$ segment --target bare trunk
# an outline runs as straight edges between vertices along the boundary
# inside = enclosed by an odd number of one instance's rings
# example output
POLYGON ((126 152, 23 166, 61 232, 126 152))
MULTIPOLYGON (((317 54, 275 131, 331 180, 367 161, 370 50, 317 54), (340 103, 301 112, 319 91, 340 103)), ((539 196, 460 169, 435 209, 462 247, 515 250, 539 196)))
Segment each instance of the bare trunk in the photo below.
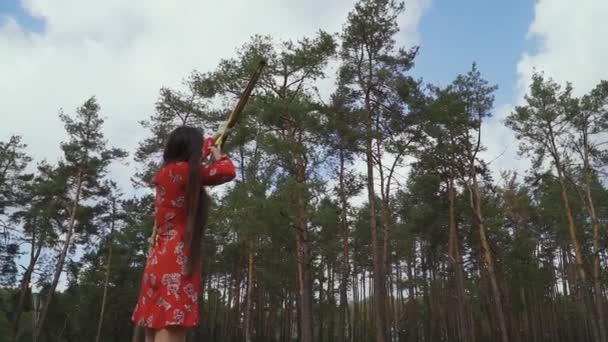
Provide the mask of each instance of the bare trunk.
POLYGON ((359 288, 359 284, 357 274, 357 270, 356 265, 353 265, 353 273, 352 277, 353 287, 353 306, 352 331, 351 335, 352 337, 352 341, 354 342, 358 341, 359 337, 360 323, 360 311, 361 301, 359 288))
POLYGON ((52 299, 62 273, 66 257, 71 244, 71 240, 73 235, 75 223, 76 212, 79 206, 82 184, 82 171, 79 170, 77 174, 75 196, 72 204, 72 208, 68 225, 68 229, 65 242, 61 252, 50 288, 42 308, 41 315, 34 334, 37 340, 40 335, 45 322, 52 299))
MULTIPOLYGON (((301 331, 301 342, 313 342, 312 305, 312 286, 310 264, 310 256, 308 236, 308 231, 306 219, 306 206, 304 196, 300 188, 297 195, 296 229, 297 233, 296 242, 298 270, 298 276, 300 300, 300 307, 301 313, 300 317, 301 331)), ((298 156, 298 162, 299 168, 298 172, 300 177, 298 183, 303 186, 304 168, 301 156, 298 156)))
POLYGON ((336 303, 334 294, 335 284, 335 265, 332 264, 330 274, 327 291, 327 294, 329 298, 330 310, 330 315, 328 333, 328 341, 335 341, 335 323, 336 303))
POLYGON ((583 267, 583 258, 582 251, 577 235, 577 229, 575 225, 569 200, 566 187, 565 180, 560 164, 558 162, 557 167, 559 179, 560 184, 561 194, 568 223, 568 228, 571 241, 575 252, 576 270, 584 287, 587 279, 585 271, 583 267))
POLYGON ((588 316, 588 313, 592 313, 590 321, 591 325, 591 330, 595 341, 600 341, 597 323, 598 323, 596 314, 598 313, 592 302, 588 286, 581 245, 577 236, 577 228, 575 224, 571 207, 567 192, 565 170, 563 167, 559 152, 555 140, 555 135, 550 125, 549 127, 549 141, 553 159, 557 171, 560 188, 568 225, 568 230, 570 237, 571 243, 575 253, 575 270, 579 279, 578 288, 582 296, 582 306, 581 311, 582 317, 588 316))
POLYGON ((98 325, 96 338, 96 342, 100 342, 101 331, 102 329, 107 297, 108 288, 110 276, 113 247, 113 235, 115 227, 115 220, 116 210, 115 201, 114 199, 112 209, 112 215, 111 228, 110 233, 108 237, 108 255, 103 293, 98 325))
POLYGON ((560 258, 561 262, 562 280, 562 284, 565 298, 566 297, 568 297, 570 292, 569 289, 570 288, 569 281, 569 273, 567 269, 567 267, 566 252, 564 247, 560 247, 560 258))
POLYGON ((524 287, 520 288, 520 299, 522 304, 522 308, 523 314, 521 318, 522 322, 522 340, 528 340, 531 338, 530 329, 530 324, 529 320, 528 315, 529 308, 526 300, 526 296, 524 288, 522 288, 524 287))
POLYGON ((394 280, 395 276, 395 271, 390 263, 388 266, 388 270, 386 273, 386 278, 388 283, 387 290, 387 311, 390 316, 390 319, 388 325, 388 330, 387 334, 391 341, 397 338, 396 323, 397 318, 396 311, 395 303, 397 299, 395 289, 396 285, 394 280))
MULTIPOLYGON (((19 338, 19 329, 20 319, 24 309, 28 291, 35 266, 42 250, 43 242, 42 236, 37 243, 39 244, 36 247, 36 240, 35 229, 32 236, 32 242, 30 256, 30 260, 28 266, 21 282, 19 299, 18 304, 15 310, 12 326, 12 335, 11 342, 16 342, 19 338)), ((36 224, 34 221, 34 227, 36 224)))
POLYGON ((367 130, 366 152, 368 197, 370 214, 370 224, 372 251, 373 265, 374 304, 375 306, 374 314, 375 318, 376 342, 386 342, 386 336, 385 301, 384 288, 385 284, 384 279, 383 254, 378 236, 378 230, 376 216, 376 202, 374 186, 374 164, 372 152, 372 116, 369 95, 366 96, 366 109, 368 114, 366 122, 367 130))
POLYGON ((260 338, 264 339, 263 332, 263 328, 265 324, 264 322, 265 318, 264 312, 266 309, 264 305, 265 301, 262 299, 265 293, 263 288, 260 283, 256 284, 254 282, 254 287, 256 291, 255 294, 256 294, 255 299, 256 300, 254 305, 257 310, 256 319, 256 333, 260 338))
POLYGON ((499 330, 500 338, 501 342, 509 342, 508 333, 504 316, 500 291, 497 280, 494 262, 486 233, 486 228, 483 219, 481 207, 481 200, 475 173, 474 166, 471 168, 472 182, 470 198, 471 205, 479 227, 479 234, 482 247, 483 258, 486 265, 492 291, 493 303, 499 330))
POLYGON ((251 320, 252 298, 252 291, 254 283, 253 284, 254 279, 253 275, 254 271, 254 243, 252 239, 250 239, 249 244, 248 262, 247 279, 246 304, 244 317, 245 341, 247 342, 251 342, 252 338, 251 333, 251 320))
POLYGON ((323 279, 325 270, 324 269, 324 261, 322 257, 319 265, 321 272, 319 279, 319 298, 318 321, 318 336, 316 341, 323 342, 324 318, 325 320, 324 313, 324 307, 328 306, 324 304, 324 283, 323 279))
POLYGON ((392 173, 387 176, 384 173, 381 155, 381 142, 376 142, 377 153, 376 157, 380 182, 381 204, 380 202, 380 220, 382 228, 382 235, 383 239, 382 250, 382 267, 381 271, 383 279, 384 289, 383 297, 385 302, 384 307, 385 312, 383 313, 385 321, 385 338, 390 341, 392 337, 390 328, 393 321, 392 312, 390 309, 390 301, 392 293, 390 291, 390 239, 391 225, 390 200, 390 178, 392 177, 392 173))
POLYGON ((600 236, 599 232, 600 224, 597 216, 591 191, 591 179, 589 168, 590 167, 586 166, 585 175, 585 191, 588 211, 591 217, 593 230, 593 283, 595 298, 595 302, 600 341, 605 342, 607 341, 607 335, 605 323, 605 316, 603 306, 603 301, 600 268, 600 261, 599 257, 600 249, 600 236))
MULTIPOLYGON (((313 302, 310 247, 309 246, 306 206, 307 206, 304 190, 306 185, 306 164, 305 155, 300 151, 296 149, 293 152, 293 162, 295 167, 292 174, 297 184, 295 210, 296 250, 298 289, 299 318, 300 342, 311 342, 314 340, 312 310, 313 312, 313 302)), ((288 139, 291 144, 295 145, 299 144, 296 135, 296 130, 289 122, 286 127, 288 134, 288 139)))
POLYGON ((278 321, 278 307, 277 303, 273 302, 270 305, 270 306, 267 323, 266 326, 266 332, 265 336, 266 336, 273 339, 271 340, 274 340, 276 335, 276 325, 278 321))
POLYGON ((391 229, 389 201, 388 197, 382 196, 384 197, 381 202, 381 221, 383 229, 382 262, 382 269, 384 293, 383 292, 384 302, 384 310, 386 337, 387 340, 392 340, 391 332, 390 328, 393 321, 392 312, 390 309, 390 303, 392 294, 390 291, 390 246, 390 233, 391 229))
POLYGON ((582 248, 577 236, 577 228, 575 224, 567 192, 566 181, 564 173, 559 158, 555 158, 556 166, 560 185, 561 195, 563 202, 568 224, 568 230, 570 238, 575 254, 575 270, 579 281, 578 288, 581 294, 582 304, 581 312, 583 316, 591 316, 589 320, 591 324, 590 329, 595 341, 600 341, 600 334, 598 330, 596 311, 597 307, 594 306, 589 292, 587 275, 584 266, 582 248))
POLYGON ((288 296, 285 308, 286 314, 286 322, 284 330, 285 331, 284 336, 284 341, 291 341, 293 337, 292 328, 293 325, 292 320, 293 313, 292 302, 292 294, 291 290, 288 295, 288 296))
MULTIPOLYGON (((243 259, 239 258, 235 265, 234 276, 235 280, 234 287, 234 308, 232 309, 231 322, 230 321, 231 326, 238 326, 240 323, 241 301, 242 303, 241 286, 243 281, 242 276, 242 260, 243 259)), ((235 337, 235 340, 240 339, 242 335, 238 331, 234 333, 235 337)))
POLYGON ((345 189, 344 178, 345 164, 344 151, 340 150, 340 163, 339 178, 340 194, 341 212, 340 221, 341 228, 343 253, 342 260, 342 273, 340 287, 340 308, 339 319, 338 342, 344 342, 348 340, 348 330, 346 327, 346 312, 348 309, 348 301, 347 294, 349 274, 350 269, 349 264, 349 236, 347 216, 347 212, 348 206, 345 189))
POLYGON ((458 318, 457 316, 458 327, 462 341, 474 341, 474 337, 470 328, 468 309, 468 302, 466 298, 464 274, 462 259, 459 248, 457 228, 455 213, 455 195, 454 182, 451 177, 448 182, 448 207, 449 229, 449 243, 448 241, 449 260, 453 269, 456 288, 458 308, 458 318))
MULTIPOLYGON (((409 280, 408 296, 406 314, 408 318, 410 330, 408 341, 426 341, 427 337, 425 337, 427 321, 424 321, 419 325, 421 313, 420 307, 418 301, 418 297, 421 291, 413 280, 417 278, 419 279, 416 273, 417 249, 417 241, 413 240, 411 247, 411 252, 407 262, 407 276, 409 280)), ((426 281, 423 276, 423 282, 419 285, 423 287, 422 301, 426 304, 426 301, 424 289, 426 289, 426 281)))
POLYGON ((361 303, 359 307, 359 340, 363 340, 367 338, 368 335, 367 330, 369 320, 367 312, 368 312, 368 305, 370 302, 369 297, 366 293, 365 275, 366 273, 364 269, 362 269, 361 278, 358 278, 359 293, 361 298, 361 303))

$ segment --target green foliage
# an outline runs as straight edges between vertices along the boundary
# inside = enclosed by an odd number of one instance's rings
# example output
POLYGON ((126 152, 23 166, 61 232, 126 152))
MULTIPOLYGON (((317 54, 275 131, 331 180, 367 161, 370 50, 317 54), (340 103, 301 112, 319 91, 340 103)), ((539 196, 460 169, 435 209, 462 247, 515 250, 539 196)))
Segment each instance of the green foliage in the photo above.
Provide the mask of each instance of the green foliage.
POLYGON ((18 272, 15 260, 19 253, 18 234, 12 229, 10 219, 10 212, 23 203, 24 198, 21 194, 32 175, 26 173, 26 168, 31 159, 25 152, 26 145, 22 141, 20 136, 12 135, 7 142, 0 141, 0 286, 13 286, 16 282, 16 277, 18 272))
POLYGON ((278 41, 269 36, 255 35, 212 70, 189 74, 181 90, 161 88, 154 114, 140 124, 149 132, 135 150, 137 196, 122 193, 111 179, 110 164, 126 157, 126 152, 109 146, 102 133, 101 107, 93 96, 71 115, 59 114, 69 137, 60 146, 64 156, 57 162, 39 161, 29 175, 26 168, 31 162, 21 138, 14 135, 0 145, 0 341, 11 335, 20 297, 25 299, 16 341, 30 341, 34 331, 34 299, 53 295, 46 323, 37 341, 95 341, 106 277, 110 273, 100 341, 127 341, 134 330, 130 319, 139 290, 154 213, 150 176, 158 169, 166 136, 179 125, 199 126, 208 135, 223 122, 261 59, 268 64, 224 149, 238 167, 238 179, 213 194, 202 254, 201 324, 189 332, 189 341, 244 341, 246 312, 250 312, 252 341, 293 341, 301 339, 302 289, 311 291, 314 341, 375 341, 377 299, 373 286, 379 267, 374 262, 372 244, 371 217, 378 218, 377 243, 381 246, 387 236, 385 272, 387 330, 391 341, 465 341, 459 323, 461 311, 470 316, 470 330, 476 341, 497 341, 494 301, 471 195, 477 190, 510 341, 591 341, 594 315, 582 312, 574 253, 562 190, 569 204, 587 270, 592 270, 594 254, 599 254, 601 289, 607 286, 606 258, 608 195, 605 181, 606 149, 602 140, 608 128, 608 82, 602 81, 587 94, 575 98, 571 84, 562 85, 535 73, 525 104, 514 109, 505 122, 519 140, 521 155, 533 160, 533 167, 524 178, 507 171, 496 181, 482 157, 483 121, 492 116, 496 87, 485 80, 476 64, 442 88, 408 76, 419 50, 396 46, 400 18, 408 5, 392 0, 359 0, 351 10, 340 34, 319 31, 310 37, 278 41), (69 225, 79 173, 83 181, 74 227, 75 238, 68 246, 66 262, 57 262, 69 225), (317 87, 333 61, 339 62, 337 81, 326 104, 317 87), (361 159, 372 166, 376 190, 369 193, 377 211, 370 216, 370 202, 360 200, 366 174, 361 159), (594 237, 587 187, 600 223, 599 235, 594 237), (302 263, 298 263, 297 243, 310 249, 302 263), (309 268, 310 284, 303 286, 299 267, 309 268), (463 273, 463 294, 455 287, 459 266, 463 273), (53 275, 64 275, 58 289, 52 288, 53 275), (347 289, 346 303, 341 307, 341 289, 347 289), (33 279, 24 277, 29 268, 33 279))
POLYGON ((531 157, 534 169, 539 169, 547 156, 553 157, 551 164, 562 159, 567 160, 569 156, 565 148, 565 140, 568 127, 567 120, 575 106, 575 102, 572 96, 572 86, 568 83, 564 89, 551 79, 546 80, 542 74, 537 73, 533 75, 530 94, 525 96, 526 106, 520 106, 506 119, 505 124, 515 132, 517 139, 522 140, 519 146, 520 154, 531 157))

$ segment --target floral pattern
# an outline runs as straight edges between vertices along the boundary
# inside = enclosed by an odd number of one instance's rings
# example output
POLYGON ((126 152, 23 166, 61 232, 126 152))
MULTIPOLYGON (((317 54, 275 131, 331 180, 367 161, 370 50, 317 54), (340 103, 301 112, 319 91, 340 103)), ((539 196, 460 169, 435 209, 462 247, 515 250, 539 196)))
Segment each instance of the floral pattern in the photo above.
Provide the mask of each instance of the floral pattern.
MULTIPOLYGON (((156 188, 155 215, 158 230, 148 258, 142 279, 139 297, 132 316, 132 321, 139 326, 155 329, 161 329, 171 326, 191 327, 198 324, 199 320, 198 299, 200 288, 200 273, 197 268, 188 276, 185 271, 188 263, 189 250, 182 241, 187 217, 185 206, 185 188, 188 172, 188 163, 172 163, 161 169, 155 177, 156 188)), ((203 186, 218 185, 231 181, 235 176, 235 169, 232 163, 228 158, 224 158, 208 166, 201 166, 201 174, 203 186)))
POLYGON ((198 295, 194 288, 195 287, 191 284, 187 284, 184 288, 186 295, 193 303, 196 303, 198 298, 198 295))
POLYGON ((182 208, 184 204, 185 200, 185 196, 181 196, 173 200, 171 200, 171 204, 177 208, 182 208))
POLYGON ((167 309, 168 311, 171 307, 171 305, 168 301, 161 297, 159 297, 156 303, 156 305, 166 311, 167 309))

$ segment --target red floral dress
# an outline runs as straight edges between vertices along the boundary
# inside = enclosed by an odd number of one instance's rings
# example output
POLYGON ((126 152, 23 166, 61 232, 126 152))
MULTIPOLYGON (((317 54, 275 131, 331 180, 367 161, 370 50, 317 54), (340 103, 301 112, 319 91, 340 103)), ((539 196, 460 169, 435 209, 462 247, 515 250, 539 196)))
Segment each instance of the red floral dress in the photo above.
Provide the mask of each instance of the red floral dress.
MULTIPOLYGON (((157 330, 172 326, 190 327, 197 325, 199 321, 198 304, 198 296, 200 289, 200 271, 197 267, 189 276, 184 275, 189 253, 182 240, 187 218, 187 212, 184 206, 185 196, 185 187, 187 180, 188 164, 184 162, 168 164, 155 175, 156 190, 155 209, 155 215, 157 231, 144 272, 138 301, 131 319, 136 325, 157 330)), ((235 178, 235 169, 232 162, 225 157, 209 165, 201 166, 202 185, 220 185, 235 178)))

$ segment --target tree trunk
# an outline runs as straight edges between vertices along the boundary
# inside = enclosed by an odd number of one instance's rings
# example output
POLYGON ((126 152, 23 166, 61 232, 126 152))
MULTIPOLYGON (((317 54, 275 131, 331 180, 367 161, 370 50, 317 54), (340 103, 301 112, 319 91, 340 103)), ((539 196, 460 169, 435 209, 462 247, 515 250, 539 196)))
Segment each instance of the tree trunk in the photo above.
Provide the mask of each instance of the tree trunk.
POLYGON ((296 227, 297 233, 296 242, 298 270, 298 276, 301 316, 300 314, 301 334, 301 342, 313 342, 312 309, 312 289, 310 269, 310 255, 308 243, 308 234, 306 220, 306 214, 305 201, 300 190, 297 196, 297 213, 296 218, 297 222, 296 227))
POLYGON ((384 280, 383 253, 379 242, 376 215, 376 194, 374 188, 374 162, 372 152, 372 115, 369 94, 366 95, 366 109, 367 113, 366 124, 367 137, 366 146, 367 180, 368 196, 370 216, 370 224, 373 267, 374 303, 374 314, 376 342, 386 342, 386 337, 385 299, 384 290, 385 284, 384 280))
POLYGON ((353 273, 352 277, 353 285, 353 306, 352 331, 351 336, 353 342, 357 342, 359 340, 360 320, 360 310, 361 302, 360 295, 358 278, 356 265, 354 263, 353 268, 353 273))
POLYGON ((480 240, 482 247, 482 251, 484 262, 486 265, 492 291, 493 302, 500 335, 500 340, 503 342, 509 342, 508 333, 504 316, 500 291, 497 280, 494 262, 486 233, 486 228, 483 219, 481 207, 481 198, 479 192, 474 166, 473 163, 470 171, 472 179, 470 198, 470 203, 473 210, 478 225, 480 240))
POLYGON ((107 297, 108 288, 110 276, 113 247, 113 235, 115 227, 116 203, 114 198, 112 205, 112 216, 111 227, 110 232, 108 238, 108 256, 106 270, 104 286, 101 307, 98 325, 96 338, 96 342, 100 342, 101 331, 102 329, 105 310, 107 297))
POLYGON ((257 310, 256 319, 256 336, 265 341, 265 336, 263 335, 265 323, 265 318, 264 312, 266 309, 264 305, 265 301, 264 301, 263 297, 265 293, 261 283, 254 284, 256 292, 255 301, 255 306, 257 310))
POLYGON ((301 341, 302 337, 301 326, 302 319, 301 318, 301 297, 299 290, 300 292, 299 272, 297 275, 297 280, 298 292, 295 298, 296 314, 296 327, 297 341, 301 341))
POLYGON ((366 294, 366 285, 365 281, 366 277, 366 271, 362 268, 361 276, 359 284, 360 290, 361 303, 360 308, 360 318, 359 322, 360 326, 359 331, 359 341, 365 341, 369 335, 368 330, 368 325, 373 322, 370 321, 368 315, 368 306, 370 302, 370 296, 366 294))
POLYGON ((330 316, 329 320, 328 337, 327 341, 335 341, 335 322, 336 304, 334 292, 335 284, 335 266, 332 262, 330 275, 328 285, 327 294, 330 299, 329 301, 330 307, 330 316))
MULTIPOLYGON (((295 174, 292 174, 297 184, 296 195, 295 223, 296 235, 296 250, 299 293, 300 320, 301 342, 312 342, 314 338, 313 331, 313 317, 312 319, 313 302, 310 249, 309 245, 305 195, 304 191, 306 178, 306 168, 305 157, 297 148, 293 153, 294 156, 295 174)), ((296 137, 296 130, 288 124, 287 127, 289 142, 294 145, 298 144, 296 137)))
POLYGON ((395 279, 396 275, 396 268, 393 269, 392 263, 388 269, 387 273, 388 285, 388 296, 387 294, 388 301, 388 305, 387 309, 390 313, 391 320, 390 318, 389 330, 388 334, 392 340, 398 339, 397 326, 397 321, 398 317, 397 308, 398 300, 396 288, 397 286, 395 279))
POLYGON ((454 275, 458 307, 458 315, 457 320, 461 341, 474 341, 474 336, 470 327, 468 308, 468 302, 466 298, 464 272, 462 259, 459 248, 457 226, 455 212, 455 196, 454 181, 452 177, 448 181, 448 207, 449 229, 449 238, 448 247, 449 260, 451 264, 454 275))
POLYGON ((387 336, 388 340, 394 340, 393 332, 396 328, 395 303, 392 290, 393 282, 393 274, 391 264, 391 235, 393 222, 392 211, 390 204, 391 192, 391 187, 395 169, 398 166, 401 159, 406 152, 406 148, 402 148, 396 155, 389 172, 385 178, 384 169, 382 163, 380 143, 377 143, 378 153, 378 166, 380 178, 382 199, 381 218, 383 229, 383 274, 385 282, 388 276, 388 292, 384 294, 386 298, 386 323, 388 327, 387 336))
POLYGON ((521 317, 521 322, 522 320, 521 327, 522 334, 521 339, 522 341, 531 339, 530 328, 530 324, 529 320, 528 315, 529 308, 526 299, 526 295, 525 291, 523 287, 521 287, 520 290, 520 299, 522 304, 522 308, 523 314, 521 317))
POLYGON ((600 341, 600 336, 597 327, 598 322, 594 314, 597 314, 597 307, 593 305, 587 285, 587 276, 584 267, 582 248, 577 236, 577 228, 575 224, 568 196, 565 176, 560 162, 559 157, 554 157, 560 185, 561 195, 563 202, 568 224, 568 230, 570 238, 575 254, 575 268, 579 279, 580 279, 578 287, 583 301, 581 310, 584 317, 591 313, 591 330, 595 340, 600 341))
MULTIPOLYGON (((38 245, 36 245, 36 241, 35 228, 32 234, 32 239, 29 263, 25 273, 24 273, 20 288, 20 294, 18 304, 15 310, 12 326, 12 335, 11 342, 16 342, 19 338, 19 329, 20 319, 24 309, 29 287, 30 287, 31 277, 42 250, 43 242, 44 238, 42 237, 38 240, 38 245)), ((35 221, 33 226, 36 226, 35 221)))
POLYGON ((593 284, 595 296, 595 302, 600 341, 605 342, 607 341, 607 335, 605 323, 605 316, 604 312, 600 268, 600 261, 599 257, 600 249, 600 234, 599 232, 600 224, 597 216, 593 199, 591 192, 591 177, 589 167, 587 164, 585 167, 585 191, 588 211, 591 217, 593 230, 593 284))
POLYGON ((277 303, 273 301, 270 305, 269 311, 268 318, 265 331, 265 336, 274 341, 276 337, 276 326, 278 319, 278 307, 277 303))
POLYGON ((404 324, 403 326, 404 319, 404 315, 405 303, 403 293, 403 288, 399 284, 399 280, 403 279, 403 276, 401 262, 396 262, 396 274, 397 280, 395 286, 396 291, 397 295, 394 314, 395 320, 396 336, 398 341, 404 340, 403 332, 404 324))
POLYGON ((569 273, 567 269, 567 264, 565 247, 561 246, 560 249, 561 270, 562 276, 562 284, 565 298, 566 297, 568 297, 570 292, 569 277, 569 273))
POLYGON ((325 320, 324 313, 324 308, 328 307, 324 301, 324 272, 325 274, 324 265, 324 261, 322 256, 319 267, 321 272, 319 279, 319 297, 318 320, 318 333, 317 342, 323 342, 324 318, 325 320))
POLYGON ((431 304, 432 299, 429 287, 430 280, 427 277, 427 273, 429 265, 428 256, 424 256, 424 254, 421 245, 422 268, 422 281, 423 300, 426 307, 426 316, 424 320, 424 340, 430 342, 434 341, 432 337, 434 328, 433 315, 433 308, 431 304))
POLYGON ((392 340, 391 330, 390 328, 393 321, 392 312, 390 308, 390 303, 392 296, 390 289, 390 239, 391 223, 389 203, 389 199, 383 195, 383 198, 381 202, 381 223, 383 228, 382 233, 383 237, 382 254, 382 275, 384 291, 383 290, 384 306, 385 333, 387 341, 392 340))
POLYGON ((348 340, 348 329, 346 329, 346 312, 348 309, 348 302, 347 293, 350 267, 349 266, 349 233, 347 215, 348 206, 344 181, 345 163, 344 151, 340 149, 340 160, 339 179, 341 211, 340 218, 342 241, 342 274, 340 286, 340 308, 339 319, 338 342, 344 342, 348 340))
MULTIPOLYGON (((240 325, 240 317, 242 297, 241 292, 241 286, 243 282, 242 275, 243 277, 242 268, 242 263, 243 259, 239 258, 235 264, 234 276, 235 280, 234 289, 234 306, 232 310, 230 326, 236 327, 240 325)), ((239 340, 244 337, 241 331, 235 330, 234 334, 234 339, 235 341, 239 340)))
POLYGON ((42 309, 40 318, 34 334, 37 340, 40 335, 45 322, 52 299, 62 273, 66 257, 71 244, 71 240, 73 235, 76 217, 76 212, 79 206, 82 184, 82 171, 79 170, 76 177, 76 188, 68 225, 68 229, 65 242, 61 252, 59 258, 52 282, 50 287, 42 309))
POLYGON ((249 239, 249 244, 248 263, 247 280, 246 303, 244 319, 245 339, 246 342, 252 342, 251 329, 251 320, 252 298, 252 291, 254 283, 254 279, 253 275, 254 269, 254 244, 253 239, 249 239))
MULTIPOLYGON (((376 145, 378 153, 377 156, 377 164, 380 181, 380 191, 381 195, 380 210, 380 220, 382 227, 382 267, 381 271, 384 287, 383 297, 385 302, 384 305, 384 321, 385 337, 388 341, 392 340, 391 328, 393 321, 391 306, 391 298, 392 294, 390 290, 390 242, 391 224, 390 201, 390 184, 392 173, 386 178, 384 174, 381 153, 381 144, 377 141, 376 145)), ((396 166, 397 160, 394 161, 396 166)))
POLYGON ((582 281, 583 287, 586 282, 587 277, 585 271, 583 267, 583 258, 582 251, 577 235, 576 230, 577 230, 572 213, 572 212, 565 182, 565 178, 562 171, 561 166, 558 161, 557 166, 558 174, 560 186, 561 194, 568 223, 568 229, 571 241, 575 252, 576 268, 578 275, 582 281))
POLYGON ((292 301, 292 291, 289 291, 287 298, 285 309, 286 313, 286 323, 284 329, 284 337, 283 341, 291 341, 293 337, 292 330, 292 318, 293 314, 292 301))
POLYGON ((227 273, 225 283, 225 293, 227 293, 227 299, 225 303, 225 308, 223 316, 223 325, 222 332, 223 340, 232 340, 234 330, 230 329, 230 325, 232 317, 232 304, 234 296, 234 292, 232 286, 233 281, 235 281, 233 276, 227 273))
MULTIPOLYGON (((557 171, 560 188, 568 225, 568 230, 570 237, 571 243, 575 253, 575 270, 580 280, 578 288, 580 289, 583 302, 583 306, 581 314, 586 317, 588 313, 593 313, 591 319, 591 323, 597 327, 597 322, 593 314, 597 314, 596 307, 593 305, 587 285, 587 277, 584 267, 584 263, 581 245, 577 236, 577 228, 575 224, 571 207, 567 192, 565 171, 562 165, 562 163, 556 143, 556 138, 550 125, 549 127, 549 141, 553 159, 557 171)), ((592 326, 591 330, 596 341, 600 340, 599 331, 592 326)))

